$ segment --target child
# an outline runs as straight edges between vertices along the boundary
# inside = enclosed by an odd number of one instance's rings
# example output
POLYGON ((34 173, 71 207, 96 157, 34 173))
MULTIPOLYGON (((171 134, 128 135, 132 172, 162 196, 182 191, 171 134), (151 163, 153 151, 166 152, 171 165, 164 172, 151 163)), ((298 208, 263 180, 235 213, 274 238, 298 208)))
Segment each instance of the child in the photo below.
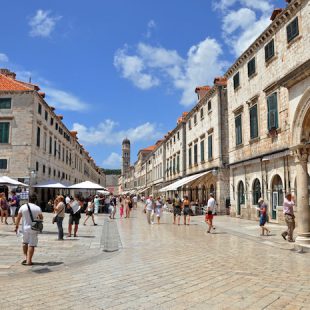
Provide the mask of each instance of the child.
POLYGON ((120 218, 124 217, 123 216, 124 210, 123 200, 124 199, 120 198, 120 218))

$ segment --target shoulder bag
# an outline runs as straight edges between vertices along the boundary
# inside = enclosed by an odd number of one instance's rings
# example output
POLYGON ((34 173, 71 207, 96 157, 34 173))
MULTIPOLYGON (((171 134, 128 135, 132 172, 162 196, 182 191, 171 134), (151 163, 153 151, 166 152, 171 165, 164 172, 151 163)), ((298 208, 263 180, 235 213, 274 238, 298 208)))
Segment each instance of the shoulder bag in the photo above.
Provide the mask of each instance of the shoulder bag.
POLYGON ((31 229, 35 231, 42 232, 43 228, 43 221, 40 219, 34 219, 32 214, 31 209, 28 203, 27 202, 28 211, 29 209, 30 217, 32 222, 31 225, 31 229))
POLYGON ((60 211, 59 210, 55 216, 53 216, 52 220, 52 224, 53 224, 57 221, 58 215, 64 210, 64 206, 60 211))

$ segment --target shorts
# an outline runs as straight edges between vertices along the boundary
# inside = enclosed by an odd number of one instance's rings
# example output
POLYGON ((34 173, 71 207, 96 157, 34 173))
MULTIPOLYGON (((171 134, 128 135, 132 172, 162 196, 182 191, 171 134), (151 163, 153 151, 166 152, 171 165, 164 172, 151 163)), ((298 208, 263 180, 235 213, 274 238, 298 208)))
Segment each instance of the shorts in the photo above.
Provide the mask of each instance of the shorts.
POLYGON ((38 233, 36 231, 30 230, 28 231, 23 232, 23 235, 22 240, 23 244, 27 244, 29 246, 36 247, 38 243, 38 233))
POLYGON ((259 226, 264 226, 266 222, 267 218, 266 216, 260 216, 259 226))
POLYGON ((208 220, 212 220, 213 218, 213 214, 211 213, 212 214, 208 214, 210 213, 206 214, 205 218, 206 222, 208 220))
POLYGON ((15 217, 17 207, 12 207, 11 205, 10 210, 10 215, 15 217))
POLYGON ((93 215, 93 211, 87 211, 86 214, 88 216, 92 216, 93 215))
POLYGON ((174 207, 173 212, 175 217, 177 215, 180 216, 181 216, 181 208, 179 207, 174 207))
POLYGON ((79 225, 80 215, 81 214, 77 215, 76 214, 72 215, 70 213, 69 220, 69 225, 74 225, 72 224, 79 225))
POLYGON ((183 214, 186 216, 190 214, 190 207, 186 206, 185 206, 183 210, 183 214))

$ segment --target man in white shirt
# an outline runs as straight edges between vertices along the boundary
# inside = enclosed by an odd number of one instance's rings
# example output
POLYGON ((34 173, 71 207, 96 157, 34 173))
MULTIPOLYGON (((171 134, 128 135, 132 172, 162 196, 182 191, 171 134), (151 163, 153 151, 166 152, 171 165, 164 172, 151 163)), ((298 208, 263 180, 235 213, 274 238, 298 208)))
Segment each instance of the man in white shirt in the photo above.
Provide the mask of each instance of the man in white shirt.
POLYGON ((137 203, 138 199, 136 195, 135 195, 132 200, 133 200, 133 206, 136 210, 137 206, 137 203))
POLYGON ((42 212, 40 207, 35 204, 37 200, 36 194, 29 197, 29 203, 21 206, 18 212, 18 217, 17 215, 15 231, 17 233, 19 229, 19 224, 22 219, 22 231, 23 239, 22 237, 23 248, 23 252, 26 258, 22 262, 23 265, 29 266, 33 265, 32 260, 34 253, 35 248, 38 243, 38 231, 31 230, 32 220, 30 215, 29 208, 30 208, 32 215, 33 220, 38 219, 43 220, 42 212))
POLYGON ((207 232, 209 233, 211 232, 211 228, 215 229, 215 226, 213 226, 213 217, 216 213, 216 202, 214 198, 214 194, 212 193, 210 193, 207 205, 207 210, 206 221, 208 225, 208 229, 207 232))
POLYGON ((153 197, 151 194, 148 199, 147 199, 145 203, 145 207, 144 209, 147 215, 147 220, 149 224, 153 224, 153 220, 152 215, 154 216, 154 204, 153 197))

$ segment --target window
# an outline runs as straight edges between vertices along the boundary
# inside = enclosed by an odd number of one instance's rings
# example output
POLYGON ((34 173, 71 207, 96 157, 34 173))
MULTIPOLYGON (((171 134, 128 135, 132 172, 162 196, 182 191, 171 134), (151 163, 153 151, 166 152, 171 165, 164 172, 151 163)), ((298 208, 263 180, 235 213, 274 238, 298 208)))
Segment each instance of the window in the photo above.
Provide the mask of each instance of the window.
POLYGON ((45 109, 45 120, 48 121, 48 113, 45 109))
POLYGON ((201 162, 204 162, 205 158, 204 153, 204 141, 203 139, 200 143, 200 148, 201 162))
POLYGON ((210 99, 208 102, 208 111, 209 113, 212 109, 212 103, 210 99))
POLYGON ((194 146, 194 163, 195 165, 198 164, 198 147, 197 142, 194 146))
POLYGON ((43 174, 45 174, 46 167, 47 166, 43 165, 43 170, 42 168, 43 174))
POLYGON ((0 98, 0 109, 11 109, 11 98, 0 98))
POLYGON ((45 131, 44 133, 43 148, 46 153, 47 150, 47 134, 45 131))
POLYGON ((192 127, 191 123, 191 119, 189 119, 189 122, 188 125, 190 131, 192 127))
POLYGON ((40 147, 40 131, 41 133, 40 127, 37 127, 37 142, 36 143, 37 147, 40 147))
POLYGON ((213 137, 214 136, 210 135, 208 137, 208 160, 211 160, 213 157, 213 137))
POLYGON ((9 143, 9 133, 10 123, 8 122, 1 122, 0 125, 0 143, 9 143))
POLYGON ((190 147, 188 152, 189 160, 189 167, 193 166, 192 165, 192 148, 190 147))
POLYGON ((179 140, 180 139, 180 135, 178 130, 177 135, 177 139, 179 140))
POLYGON ((259 179, 255 179, 254 183, 253 184, 253 203, 254 205, 258 205, 258 201, 261 196, 261 187, 259 179))
POLYGON ((36 170, 38 173, 39 169, 39 164, 40 163, 36 162, 36 170))
POLYGON ((51 116, 50 121, 50 125, 53 126, 54 122, 54 120, 51 116))
POLYGON ((180 157, 181 156, 177 155, 176 164, 176 168, 178 174, 180 171, 180 157))
POLYGON ((194 123, 196 126, 197 122, 197 116, 198 115, 194 114, 194 123))
POLYGON ((173 161, 173 174, 177 173, 176 172, 176 159, 174 156, 173 161))
POLYGON ((48 174, 50 177, 51 173, 51 167, 49 167, 48 170, 48 174))
POLYGON ((203 119, 204 117, 204 112, 203 108, 201 108, 200 113, 200 118, 203 119))
POLYGON ((265 62, 269 61, 274 55, 275 54, 274 51, 274 39, 272 39, 267 45, 266 43, 265 50, 265 62))
POLYGON ((235 119, 235 127, 236 141, 236 145, 238 145, 242 144, 242 122, 241 115, 238 115, 235 119))
POLYGON ((56 177, 56 170, 54 168, 53 172, 53 176, 56 177))
POLYGON ((176 138, 174 134, 173 140, 174 144, 176 142, 176 138))
POLYGON ((278 127, 278 117, 277 98, 277 93, 273 93, 273 94, 267 97, 268 113, 268 130, 275 129, 279 128, 278 127))
POLYGON ((57 143, 55 139, 54 141, 54 157, 56 157, 57 151, 57 143))
POLYGON ((240 77, 239 72, 238 72, 234 75, 233 80, 234 89, 237 89, 240 85, 240 77))
POLYGON ((287 41, 288 43, 293 40, 293 39, 299 35, 298 18, 297 16, 290 24, 289 23, 286 29, 287 31, 287 41))
POLYGON ((49 140, 49 154, 52 154, 52 138, 50 135, 49 140))
POLYGON ((55 123, 55 129, 58 130, 58 123, 55 123))
POLYGON ((253 58, 249 61, 247 65, 248 71, 248 77, 251 77, 254 73, 255 75, 256 69, 255 57, 253 58))
POLYGON ((61 146, 59 142, 58 147, 59 145, 58 152, 58 158, 60 161, 61 157, 61 146))
POLYGON ((258 122, 257 109, 257 105, 254 105, 254 106, 250 108, 250 138, 253 139, 257 137, 258 137, 258 122))
POLYGON ((7 159, 0 159, 0 171, 2 169, 3 170, 7 169, 7 159))
POLYGON ((42 106, 39 102, 38 107, 38 114, 40 114, 41 116, 42 112, 42 106))

